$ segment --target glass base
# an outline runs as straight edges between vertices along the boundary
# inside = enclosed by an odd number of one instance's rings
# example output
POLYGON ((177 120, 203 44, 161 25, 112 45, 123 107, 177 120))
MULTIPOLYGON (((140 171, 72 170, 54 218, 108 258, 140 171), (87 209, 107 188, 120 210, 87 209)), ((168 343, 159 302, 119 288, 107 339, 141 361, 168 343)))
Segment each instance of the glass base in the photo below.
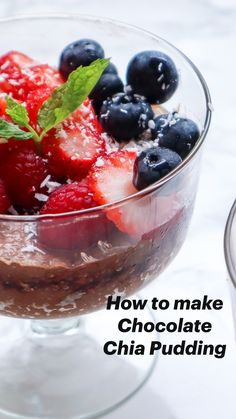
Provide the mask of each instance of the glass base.
POLYGON ((123 344, 134 341, 138 344, 144 344, 147 349, 153 337, 153 333, 122 333, 117 330, 118 321, 122 318, 132 318, 136 317, 143 322, 154 321, 149 311, 115 311, 103 311, 77 319, 40 321, 34 322, 4 318, 0 318, 0 413, 6 418, 21 418, 80 419, 94 418, 110 411, 128 399, 141 388, 154 368, 156 358, 149 355, 109 356, 104 354, 103 347, 105 342, 123 340, 123 344))

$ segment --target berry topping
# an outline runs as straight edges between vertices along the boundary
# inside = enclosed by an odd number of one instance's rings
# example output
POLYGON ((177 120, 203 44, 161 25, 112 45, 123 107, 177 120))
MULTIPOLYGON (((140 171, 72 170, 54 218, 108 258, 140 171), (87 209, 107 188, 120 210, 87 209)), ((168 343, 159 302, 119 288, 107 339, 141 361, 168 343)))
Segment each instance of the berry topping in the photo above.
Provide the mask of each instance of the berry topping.
POLYGON ((104 151, 105 146, 104 142, 101 138, 100 133, 96 131, 94 126, 86 125, 76 121, 73 117, 69 117, 63 124, 61 124, 55 129, 49 132, 44 138, 42 142, 42 152, 45 158, 47 158, 51 173, 61 180, 67 177, 74 180, 81 180, 87 175, 91 166, 96 160, 99 155, 104 151))
POLYGON ((88 39, 81 39, 70 44, 64 49, 61 55, 60 60, 59 68, 61 73, 64 78, 68 78, 69 74, 80 66, 88 66, 92 62, 99 58, 104 58, 104 51, 100 44, 94 40, 88 39))
POLYGON ((28 147, 14 149, 7 155, 6 161, 1 166, 1 172, 5 185, 7 193, 13 205, 26 209, 40 208, 42 204, 40 197, 45 192, 41 185, 48 173, 46 164, 43 159, 28 147))
POLYGON ((59 72, 55 69, 48 65, 44 64, 43 65, 39 65, 28 68, 23 71, 23 77, 20 83, 21 87, 24 91, 26 95, 30 92, 35 91, 39 89, 51 89, 51 92, 58 87, 63 83, 63 79, 61 77, 59 72))
POLYGON ((10 207, 10 201, 8 197, 7 196, 4 184, 2 180, 0 178, 0 214, 4 214, 7 213, 7 212, 10 207))
POLYGON ((11 93, 15 99, 26 100, 28 93, 35 90, 43 88, 51 88, 52 90, 60 86, 63 82, 59 72, 53 68, 47 65, 35 65, 30 67, 22 68, 15 63, 11 64, 3 70, 2 69, 3 66, 0 67, 0 88, 7 94, 11 93))
POLYGON ((198 127, 195 122, 189 119, 180 117, 175 113, 173 114, 168 114, 162 115, 158 117, 154 120, 155 124, 155 128, 153 131, 153 138, 159 138, 159 145, 165 147, 169 148, 176 152, 180 155, 182 159, 186 157, 192 149, 196 143, 200 136, 200 132, 198 127))
POLYGON ((109 64, 105 70, 104 69, 104 74, 113 74, 118 75, 118 71, 116 66, 111 62, 109 62, 109 64))
POLYGON ((87 183, 83 181, 79 183, 77 182, 72 183, 61 186, 56 191, 52 192, 49 198, 42 208, 39 214, 55 214, 71 212, 91 208, 97 206, 93 198, 93 194, 89 191, 87 183))
MULTIPOLYGON (((121 200, 137 192, 133 184, 133 168, 135 160, 137 156, 136 152, 125 150, 121 150, 112 153, 99 159, 92 169, 89 176, 89 186, 94 195, 94 199, 98 205, 110 204, 121 200)), ((105 209, 107 217, 123 232, 127 233, 132 236, 139 237, 148 232, 164 224, 174 216, 179 204, 174 196, 158 197, 155 199, 151 197, 130 200, 122 205, 109 207, 105 209)))
MULTIPOLYGON (((14 98, 23 100, 25 98, 24 83, 24 77, 22 73, 23 70, 16 64, 9 61, 7 61, 0 65, 0 90, 8 94, 11 94, 14 98)), ((0 61, 1 63, 1 58, 0 61)))
POLYGON ((144 98, 138 95, 130 95, 123 93, 119 93, 103 103, 100 114, 100 121, 102 126, 106 132, 114 137, 118 142, 127 141, 139 135, 148 128, 148 123, 153 117, 153 112, 151 107, 144 98))
POLYGON ((6 97, 5 99, 6 94, 4 93, 0 93, 0 117, 2 117, 6 115, 6 110, 7 106, 6 97))
POLYGON ((27 96, 26 102, 26 106, 29 116, 31 125, 32 125, 34 129, 38 130, 37 121, 39 111, 43 104, 48 98, 51 94, 53 90, 53 89, 49 87, 44 87, 46 88, 40 88, 36 90, 31 91, 27 96))
MULTIPOLYGON (((112 203, 123 199, 136 192, 137 192, 132 183, 133 173, 133 166, 137 155, 136 152, 123 150, 113 152, 106 156, 99 158, 92 168, 89 177, 89 182, 90 188, 94 194, 94 198, 98 205, 102 205, 112 203)), ((112 210, 108 208, 107 213, 108 218, 113 221, 120 230, 126 232, 130 229, 122 224, 125 222, 121 216, 119 208, 112 210)))
POLYGON ((165 148, 157 147, 153 147, 146 150, 142 151, 135 161, 134 166, 134 170, 133 183, 136 189, 141 190, 159 180, 170 172, 181 163, 182 159, 178 154, 171 150, 165 148))
POLYGON ((100 79, 91 93, 89 97, 93 100, 93 105, 97 113, 99 111, 102 105, 103 101, 107 99, 108 98, 110 98, 116 93, 122 92, 124 87, 123 83, 119 77, 115 74, 110 73, 104 74, 103 74, 100 79))
MULTIPOLYGON (((71 217, 66 217, 54 219, 49 219, 41 220, 38 226, 39 239, 41 243, 48 247, 57 249, 86 248, 92 244, 96 244, 99 240, 104 239, 111 229, 110 223, 102 212, 98 214, 94 213, 93 217, 84 215, 73 216, 73 222, 71 217)), ((86 181, 83 181, 79 183, 75 182, 71 184, 63 185, 51 194, 48 200, 41 210, 39 214, 57 214, 77 211, 95 207, 97 205, 94 200, 91 192, 86 181)))
POLYGON ((144 96, 152 103, 158 103, 160 104, 166 102, 173 95, 177 88, 179 79, 178 73, 175 65, 171 58, 162 52, 156 51, 144 51, 135 55, 129 63, 127 71, 127 82, 132 88, 134 92, 144 96))
POLYGON ((10 66, 14 65, 18 66, 19 69, 23 69, 31 66, 35 64, 34 60, 32 59, 28 56, 18 51, 11 51, 6 54, 0 57, 0 70, 3 71, 10 67, 10 66))

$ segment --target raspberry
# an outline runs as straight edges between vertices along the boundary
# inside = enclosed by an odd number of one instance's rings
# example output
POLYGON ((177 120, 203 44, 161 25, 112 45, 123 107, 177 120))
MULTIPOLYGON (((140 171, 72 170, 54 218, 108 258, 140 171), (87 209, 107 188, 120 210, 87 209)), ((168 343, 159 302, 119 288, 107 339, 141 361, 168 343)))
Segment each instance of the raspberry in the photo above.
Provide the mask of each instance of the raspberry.
POLYGON ((51 194, 48 200, 41 210, 40 214, 54 214, 70 212, 91 208, 97 206, 93 198, 93 194, 89 192, 88 185, 84 182, 79 183, 75 182, 71 184, 64 185, 59 188, 51 194))
POLYGON ((29 147, 13 148, 7 154, 5 161, 1 166, 1 172, 5 185, 7 193, 13 205, 18 206, 24 209, 40 208, 42 206, 42 202, 38 199, 36 194, 44 194, 45 190, 46 189, 39 187, 48 174, 47 166, 43 159, 34 152, 31 147, 29 142, 29 147))
MULTIPOLYGON (((103 212, 95 213, 91 214, 66 215, 55 218, 42 219, 39 223, 38 228, 38 235, 40 243, 47 247, 55 249, 72 249, 74 248, 85 249, 94 244, 97 244, 98 240, 104 240, 108 235, 113 227, 111 223, 107 219, 103 212)), ((79 182, 81 183, 76 182, 62 186, 52 193, 46 203, 41 210, 39 214, 60 214, 92 208, 96 206, 93 196, 86 181, 79 182)))

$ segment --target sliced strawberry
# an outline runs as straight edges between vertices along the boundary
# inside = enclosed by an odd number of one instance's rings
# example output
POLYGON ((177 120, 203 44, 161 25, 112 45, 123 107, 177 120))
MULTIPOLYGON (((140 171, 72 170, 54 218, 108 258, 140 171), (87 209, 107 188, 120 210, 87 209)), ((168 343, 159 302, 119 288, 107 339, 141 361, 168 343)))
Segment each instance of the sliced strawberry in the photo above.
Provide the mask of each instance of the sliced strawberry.
POLYGON ((38 131, 38 125, 37 123, 38 113, 43 104, 48 98, 51 94, 53 90, 52 88, 48 87, 44 88, 29 92, 27 96, 26 103, 26 107, 29 115, 30 121, 31 124, 36 131, 38 131))
POLYGON ((88 126, 75 121, 73 117, 70 117, 62 124, 45 136, 42 142, 42 152, 44 157, 48 159, 49 168, 53 175, 59 178, 63 178, 67 177, 74 180, 81 180, 87 175, 92 165, 98 157, 105 149, 105 143, 101 138, 99 133, 95 131, 95 127, 92 131, 88 126))
MULTIPOLYGON (((106 208, 107 217, 123 232, 127 233, 132 236, 141 236, 168 222, 175 215, 177 207, 175 197, 154 196, 148 194, 140 198, 133 199, 112 208, 106 208)), ((93 167, 89 176, 89 182, 90 188, 94 194, 94 198, 98 205, 109 204, 119 201, 137 192, 133 184, 133 167, 136 156, 136 152, 123 150, 112 153, 98 160, 93 167)))
MULTIPOLYGON (((42 219, 38 225, 38 238, 41 244, 51 248, 58 249, 84 248, 85 249, 91 245, 96 244, 98 240, 101 240, 108 235, 112 224, 107 220, 104 214, 96 212, 92 214, 65 216, 54 219, 42 219)), ((42 214, 57 214, 77 211, 95 207, 96 205, 93 195, 89 189, 87 182, 83 181, 81 183, 76 182, 62 186, 52 193, 40 212, 42 214)))
POLYGON ((102 132, 102 128, 99 122, 96 114, 92 105, 91 99, 87 98, 83 103, 72 115, 73 119, 78 122, 82 124, 86 124, 90 129, 96 133, 101 134, 102 132))
POLYGON ((24 77, 22 73, 22 71, 17 64, 11 63, 6 67, 6 69, 4 65, 0 67, 0 89, 4 92, 8 94, 11 94, 14 98, 23 100, 25 99, 25 95, 24 84, 25 84, 24 77), (1 68, 4 67, 4 70, 1 68))
POLYGON ((6 191, 4 183, 0 178, 0 214, 3 214, 7 213, 7 212, 10 207, 10 201, 6 193, 6 191))
POLYGON ((5 114, 6 116, 6 111, 7 103, 5 98, 6 94, 4 93, 0 93, 0 117, 4 116, 5 114))
POLYGON ((44 202, 41 196, 45 193, 45 189, 41 187, 41 184, 48 174, 47 166, 41 157, 36 154, 31 148, 31 142, 26 146, 23 141, 18 141, 21 145, 21 147, 13 147, 7 154, 5 160, 1 165, 1 175, 4 181, 7 193, 13 205, 18 206, 24 209, 37 209, 41 207, 44 202))
POLYGON ((53 90, 61 85, 63 81, 58 71, 51 67, 47 65, 36 65, 31 67, 21 68, 15 63, 10 63, 10 65, 3 70, 0 66, 0 89, 4 92, 12 95, 16 99, 20 100, 25 101, 29 92, 44 88, 44 89, 49 88, 53 90))
POLYGON ((3 71, 11 65, 13 64, 18 66, 21 70, 22 69, 26 68, 35 64, 35 61, 28 56, 18 51, 11 51, 6 54, 0 57, 0 70, 3 71))
POLYGON ((132 183, 134 162, 137 155, 135 151, 119 150, 102 157, 97 161, 90 172, 89 181, 91 189, 94 194, 95 201, 100 205, 111 203, 120 200, 137 192, 132 183))
POLYGON ((14 98, 24 100, 25 98, 25 77, 23 71, 31 65, 35 64, 33 60, 29 57, 17 51, 12 51, 0 57, 0 89, 5 93, 13 95, 14 98))
POLYGON ((46 64, 40 64, 42 65, 37 65, 27 68, 22 71, 24 78, 25 86, 24 88, 26 92, 28 92, 44 88, 49 88, 53 90, 63 84, 63 80, 60 74, 57 70, 50 66, 46 64))

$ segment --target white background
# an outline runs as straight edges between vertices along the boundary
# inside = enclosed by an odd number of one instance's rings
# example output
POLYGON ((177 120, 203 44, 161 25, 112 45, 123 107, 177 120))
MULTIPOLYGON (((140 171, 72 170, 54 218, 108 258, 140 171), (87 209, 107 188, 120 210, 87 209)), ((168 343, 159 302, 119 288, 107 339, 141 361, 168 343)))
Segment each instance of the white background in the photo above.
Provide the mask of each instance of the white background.
MULTIPOLYGON (((235 419, 236 415, 235 393, 236 383, 236 361, 230 301, 226 280, 227 276, 223 254, 223 233, 227 215, 236 195, 236 180, 235 176, 236 148, 235 104, 236 88, 236 0, 147 0, 143 1, 131 0, 1 0, 0 5, 0 15, 48 12, 84 13, 115 18, 143 27, 171 41, 191 58, 204 74, 210 89, 215 110, 203 160, 200 187, 193 220, 187 240, 181 252, 172 265, 156 282, 145 290, 145 295, 173 299, 177 297, 199 298, 206 293, 213 298, 222 298, 224 302, 224 310, 217 313, 202 313, 197 317, 211 321, 214 325, 211 340, 216 343, 227 343, 227 356, 222 360, 217 360, 213 357, 164 357, 160 358, 154 374, 142 391, 123 407, 107 416, 112 419, 235 419)), ((173 319, 173 313, 157 313, 158 319, 173 319)), ((1 51, 5 48, 0 42, 1 51)))

